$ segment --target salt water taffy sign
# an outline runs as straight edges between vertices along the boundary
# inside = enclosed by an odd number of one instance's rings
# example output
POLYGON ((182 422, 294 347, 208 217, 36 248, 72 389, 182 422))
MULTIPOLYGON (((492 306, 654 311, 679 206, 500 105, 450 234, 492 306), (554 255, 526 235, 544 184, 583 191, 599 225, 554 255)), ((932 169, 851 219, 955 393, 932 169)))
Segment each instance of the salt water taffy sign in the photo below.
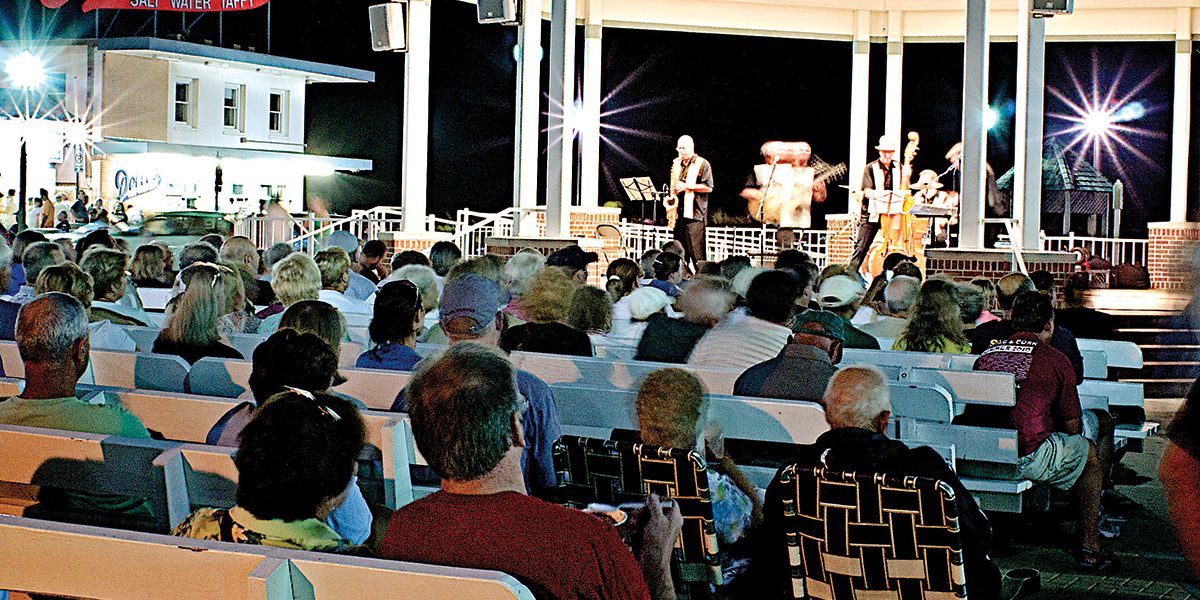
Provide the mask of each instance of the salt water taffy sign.
MULTIPOLYGON (((267 5, 270 0, 85 0, 82 7, 83 12, 88 12, 99 9, 116 10, 122 9, 167 11, 178 12, 217 12, 250 10, 267 5)), ((67 4, 72 0, 40 0, 45 7, 57 9, 67 4)))

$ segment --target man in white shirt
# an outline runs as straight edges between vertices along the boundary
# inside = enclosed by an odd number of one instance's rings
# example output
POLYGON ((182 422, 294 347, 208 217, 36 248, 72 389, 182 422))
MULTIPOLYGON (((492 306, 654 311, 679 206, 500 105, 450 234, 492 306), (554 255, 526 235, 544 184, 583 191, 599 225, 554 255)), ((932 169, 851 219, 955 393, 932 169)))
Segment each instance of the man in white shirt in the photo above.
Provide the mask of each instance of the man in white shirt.
POLYGON ((860 330, 880 340, 893 340, 899 337, 907 324, 909 312, 916 302, 918 298, 921 282, 914 277, 906 276, 895 276, 884 290, 884 306, 886 313, 881 315, 873 322, 858 326, 860 330))
POLYGON ((795 276, 783 271, 765 271, 753 278, 746 295, 749 315, 734 322, 727 320, 714 328, 698 341, 688 360, 689 365, 740 368, 744 369, 777 356, 790 339, 792 332, 788 326, 795 312, 796 304, 802 293, 800 283, 795 276))
POLYGON ((320 251, 314 258, 322 277, 322 289, 319 293, 318 299, 328 303, 343 313, 357 313, 368 314, 372 312, 371 307, 366 303, 344 294, 350 282, 350 257, 346 251, 336 246, 320 251))

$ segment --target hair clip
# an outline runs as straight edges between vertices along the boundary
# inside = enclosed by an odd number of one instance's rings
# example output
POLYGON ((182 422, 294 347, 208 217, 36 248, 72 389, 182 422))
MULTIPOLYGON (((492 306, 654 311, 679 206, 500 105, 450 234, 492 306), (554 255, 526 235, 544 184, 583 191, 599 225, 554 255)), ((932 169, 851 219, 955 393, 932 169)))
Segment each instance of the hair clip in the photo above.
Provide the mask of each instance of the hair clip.
POLYGON ((285 389, 306 398, 314 403, 314 404, 321 412, 335 421, 340 421, 340 415, 331 408, 320 403, 312 392, 291 386, 284 386, 285 389))
POLYGON ((608 277, 608 281, 621 280, 620 276, 613 274, 615 275, 611 275, 608 277))

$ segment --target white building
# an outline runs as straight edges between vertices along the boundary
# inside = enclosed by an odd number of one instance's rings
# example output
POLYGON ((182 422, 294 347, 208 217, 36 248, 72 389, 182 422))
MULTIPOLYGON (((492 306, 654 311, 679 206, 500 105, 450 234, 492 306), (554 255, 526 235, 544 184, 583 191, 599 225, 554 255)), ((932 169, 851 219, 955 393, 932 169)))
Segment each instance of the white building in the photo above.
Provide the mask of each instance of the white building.
MULTIPOLYGON (((15 139, 23 127, 29 132, 29 198, 42 188, 72 191, 75 180, 74 142, 86 137, 89 150, 81 185, 93 198, 98 194, 108 203, 119 201, 146 214, 190 208, 228 212, 256 212, 262 202, 276 196, 292 213, 303 210, 305 177, 372 169, 371 160, 305 154, 305 96, 308 83, 374 82, 373 72, 256 53, 158 38, 117 38, 39 49, 51 75, 47 89, 32 93, 31 109, 48 92, 40 114, 59 104, 61 109, 48 116, 55 122, 23 122, 12 113, 23 113, 28 96, 10 91, 10 106, 0 107, 10 118, 0 121, 0 139, 15 139), (77 114, 85 125, 60 122, 77 114), (221 175, 221 191, 216 191, 218 169, 221 175)), ((17 187, 17 144, 0 144, 0 191, 17 187)))

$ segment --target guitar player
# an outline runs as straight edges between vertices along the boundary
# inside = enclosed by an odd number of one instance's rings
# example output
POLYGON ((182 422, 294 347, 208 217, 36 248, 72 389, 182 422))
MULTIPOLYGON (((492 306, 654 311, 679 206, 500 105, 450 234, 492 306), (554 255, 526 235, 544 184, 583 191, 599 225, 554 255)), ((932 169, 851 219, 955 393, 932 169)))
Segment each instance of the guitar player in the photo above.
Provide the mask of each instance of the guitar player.
POLYGON ((760 206, 765 202, 761 216, 766 222, 778 225, 777 240, 781 250, 795 247, 795 229, 807 229, 812 227, 812 203, 822 203, 827 197, 826 183, 817 177, 816 169, 812 162, 812 147, 806 142, 769 142, 762 147, 764 164, 757 165, 741 196, 749 201, 748 209, 752 218, 760 218, 760 206))
POLYGON ((689 135, 679 137, 676 148, 678 155, 673 161, 670 174, 670 196, 665 202, 669 222, 674 230, 674 235, 683 245, 686 253, 685 262, 693 272, 698 270, 699 263, 706 260, 705 230, 709 213, 708 195, 713 191, 713 178, 710 163, 695 153, 694 141, 689 135))

